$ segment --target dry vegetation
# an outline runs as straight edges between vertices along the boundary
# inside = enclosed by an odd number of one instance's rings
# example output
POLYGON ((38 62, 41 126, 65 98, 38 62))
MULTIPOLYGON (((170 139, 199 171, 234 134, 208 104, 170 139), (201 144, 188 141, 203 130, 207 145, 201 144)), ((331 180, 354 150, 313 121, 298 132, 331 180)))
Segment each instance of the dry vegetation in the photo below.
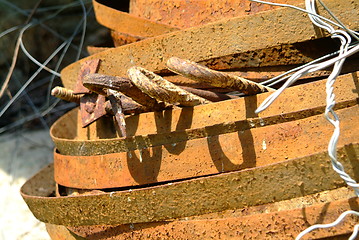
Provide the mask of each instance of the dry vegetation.
POLYGON ((52 122, 69 109, 75 106, 71 103, 65 103, 50 96, 50 88, 61 84, 60 78, 54 74, 44 69, 30 59, 32 57, 41 64, 48 60, 46 67, 58 73, 65 66, 87 55, 86 46, 100 42, 108 35, 107 31, 96 23, 92 9, 91 1, 87 0, 80 1, 60 0, 53 1, 45 0, 41 1, 35 0, 30 1, 20 0, 14 1, 0 0, 0 14, 1 18, 0 31, 0 86, 4 91, 0 95, 0 133, 26 128, 37 128, 48 129, 52 122), (17 48, 16 44, 20 37, 24 47, 28 53, 27 55, 22 47, 17 48))

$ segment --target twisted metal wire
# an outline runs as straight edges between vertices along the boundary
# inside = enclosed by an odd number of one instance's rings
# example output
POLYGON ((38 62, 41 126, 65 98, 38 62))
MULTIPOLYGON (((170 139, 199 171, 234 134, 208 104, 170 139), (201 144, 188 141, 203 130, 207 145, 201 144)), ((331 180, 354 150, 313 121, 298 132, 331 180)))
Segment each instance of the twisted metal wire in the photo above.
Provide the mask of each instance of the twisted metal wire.
MULTIPOLYGON (((326 224, 317 224, 310 227, 303 231, 299 234, 298 235, 295 240, 300 240, 303 236, 316 229, 323 228, 328 228, 333 227, 337 225, 341 222, 342 222, 345 217, 350 214, 352 214, 358 216, 359 216, 359 213, 355 211, 350 210, 341 214, 334 222, 326 224)), ((353 232, 349 238, 349 240, 355 240, 359 229, 359 224, 358 224, 354 226, 354 228, 353 232)))
MULTIPOLYGON (((335 100, 334 88, 333 86, 337 77, 340 73, 343 65, 347 57, 359 51, 359 43, 349 50, 351 39, 350 35, 353 35, 353 31, 349 30, 348 32, 341 30, 336 30, 328 23, 339 26, 330 21, 324 22, 322 17, 316 14, 315 0, 305 0, 306 10, 311 21, 317 26, 329 32, 333 38, 339 39, 341 45, 339 51, 338 56, 320 63, 311 64, 303 68, 295 73, 284 83, 282 87, 262 102, 256 111, 256 113, 263 111, 273 103, 276 98, 288 87, 304 75, 327 67, 334 64, 332 72, 328 78, 326 85, 326 101, 325 116, 328 121, 334 126, 334 130, 328 145, 328 153, 334 170, 348 185, 354 189, 356 195, 359 196, 359 184, 346 173, 342 164, 337 159, 337 145, 340 134, 340 123, 338 115, 333 110, 336 103, 335 100)), ((306 234, 315 229, 322 228, 327 228, 335 226, 341 222, 346 215, 353 214, 359 216, 359 212, 353 211, 345 211, 335 222, 328 224, 320 224, 314 225, 301 232, 296 239, 299 240, 306 234)), ((359 229, 359 225, 355 225, 353 232, 350 239, 355 239, 359 229)), ((252 0, 252 1, 266 3, 263 1, 252 0)))

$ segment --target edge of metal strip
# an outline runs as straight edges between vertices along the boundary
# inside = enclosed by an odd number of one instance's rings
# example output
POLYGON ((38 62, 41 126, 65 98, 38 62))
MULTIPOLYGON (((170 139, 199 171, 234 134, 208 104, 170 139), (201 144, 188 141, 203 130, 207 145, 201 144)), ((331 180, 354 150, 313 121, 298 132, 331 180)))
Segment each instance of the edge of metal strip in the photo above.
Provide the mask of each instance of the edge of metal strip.
MULTIPOLYGON (((80 68, 81 63, 89 59, 97 58, 103 60, 99 72, 101 74, 105 74, 124 77, 128 69, 133 66, 139 66, 145 68, 150 71, 157 71, 166 69, 166 62, 169 58, 174 56, 190 60, 196 62, 227 55, 266 48, 278 45, 305 41, 324 36, 318 36, 312 24, 308 19, 307 14, 293 9, 285 8, 279 8, 272 11, 262 12, 244 17, 239 17, 228 19, 197 27, 169 33, 98 53, 76 62, 68 66, 61 71, 61 78, 65 87, 71 89, 76 80, 76 76, 80 68), (264 35, 256 34, 259 32, 265 31, 268 29, 272 29, 264 35), (246 30, 251 27, 251 31, 246 30), (292 23, 295 18, 295 24, 292 23)), ((352 1, 341 1, 329 0, 325 3, 339 18, 344 15, 345 24, 349 25, 353 30, 359 30, 359 21, 355 14, 347 14, 347 12, 358 11, 358 6, 352 1)))
MULTIPOLYGON (((156 186, 91 195, 60 197, 49 197, 30 187, 35 185, 39 188, 48 189, 47 185, 49 180, 40 176, 53 174, 53 170, 48 168, 38 174, 42 181, 34 184, 35 179, 30 179, 21 189, 22 196, 35 216, 41 221, 59 225, 74 226, 108 224, 107 225, 159 221, 192 216, 233 209, 264 204, 312 194, 326 190, 336 189, 345 185, 343 181, 333 170, 326 152, 266 166, 210 176, 163 184, 156 186)), ((358 180, 359 164, 358 158, 359 152, 359 143, 351 143, 338 149, 338 160, 343 163, 347 173, 358 180)))

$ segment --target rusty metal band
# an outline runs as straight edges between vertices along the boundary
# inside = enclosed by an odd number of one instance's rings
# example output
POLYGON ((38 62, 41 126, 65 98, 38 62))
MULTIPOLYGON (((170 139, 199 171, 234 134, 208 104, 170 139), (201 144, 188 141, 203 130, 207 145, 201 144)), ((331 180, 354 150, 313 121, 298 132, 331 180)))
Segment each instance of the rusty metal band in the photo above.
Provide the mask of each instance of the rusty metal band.
MULTIPOLYGON (((44 222, 58 225, 75 226, 108 224, 106 225, 161 221, 205 214, 286 200, 337 188, 345 185, 344 181, 334 172, 326 152, 295 159, 266 166, 251 169, 180 181, 142 188, 87 195, 83 195, 59 197, 52 197, 55 190, 55 182, 53 178, 53 165, 46 167, 22 186, 21 191, 22 196, 35 217, 44 222)), ((338 148, 338 160, 342 163, 348 174, 359 180, 356 174, 359 170, 359 163, 358 159, 359 149, 357 142, 338 148)))
POLYGON ((102 25, 107 27, 118 32, 138 37, 152 37, 160 35, 178 30, 178 28, 170 26, 169 25, 160 23, 142 18, 134 16, 125 12, 120 11, 107 6, 99 2, 100 1, 93 0, 94 11, 96 16, 97 21, 102 25))
POLYGON ((97 54, 97 53, 111 49, 113 48, 111 47, 103 47, 93 46, 89 45, 88 47, 87 45, 87 50, 90 55, 97 54))
MULTIPOLYGON (((225 56, 200 62, 204 65, 213 69, 222 70, 226 70, 227 73, 232 74, 257 82, 262 82, 292 69, 298 64, 303 64, 337 50, 334 48, 327 50, 329 48, 321 49, 321 46, 333 46, 333 44, 328 43, 328 38, 324 39, 318 39, 284 47, 284 45, 279 46, 256 51, 252 51, 240 54, 225 56), (288 58, 282 58, 284 53, 291 56, 288 58), (242 68, 251 68, 251 70, 244 69, 242 68), (258 56, 266 56, 266 58, 260 57, 258 56), (236 69, 242 69, 242 70, 236 71, 236 69)), ((216 92, 226 90, 217 88, 213 89, 209 84, 201 83, 179 75, 166 75, 166 80, 181 86, 185 86, 204 89, 212 89, 216 92)), ((343 67, 342 72, 343 74, 357 71, 358 59, 348 59, 343 67)), ((313 72, 301 78, 302 80, 307 79, 325 77, 329 76, 330 71, 323 70, 321 71, 313 72)), ((107 50, 110 48, 92 47, 87 47, 88 52, 92 55, 101 51, 107 50)))
MULTIPOLYGON (((133 186, 184 179, 268 165, 295 158, 327 150, 327 142, 332 130, 324 118, 320 114, 303 119, 236 132, 181 142, 174 144, 167 144, 146 149, 93 156, 76 156, 62 155, 55 151, 54 156, 54 174, 56 182, 61 185, 73 188, 86 189, 96 189, 113 188, 133 186), (311 139, 315 139, 315 144, 307 144, 311 139)), ((340 117, 342 126, 340 144, 344 145, 358 140, 359 135, 352 129, 356 129, 359 121, 359 106, 337 110, 340 117)))
MULTIPOLYGON (((92 226, 68 227, 45 224, 50 235, 53 240, 64 239, 57 237, 58 233, 62 236, 67 236, 67 240, 71 239, 75 240, 74 236, 89 239, 101 239, 105 240, 114 238, 119 239, 143 239, 144 235, 148 239, 235 239, 293 239, 303 230, 312 225, 333 222, 343 212, 347 210, 359 211, 359 199, 355 197, 352 189, 341 188, 330 191, 326 191, 321 193, 279 202, 241 209, 210 214, 177 220, 169 221, 146 223, 129 224, 113 226, 92 226)), ((312 239, 319 239, 347 234, 351 234, 354 226, 358 221, 358 217, 348 216, 348 218, 338 226, 329 229, 313 231, 306 236, 312 239)))
MULTIPOLYGON (((129 6, 130 13, 136 16, 148 18, 153 21, 160 21, 160 22, 183 28, 193 27, 225 18, 229 18, 251 14, 255 14, 262 11, 266 11, 277 7, 264 4, 260 4, 246 0, 228 1, 206 0, 207 1, 189 0, 178 0, 174 2, 155 0, 137 0, 130 3, 130 8, 129 6)), ((304 1, 299 0, 278 0, 275 2, 297 5, 304 1)))
MULTIPOLYGON (((302 43, 286 44, 256 51, 243 52, 239 54, 229 55, 203 62, 204 63, 214 69, 236 69, 242 67, 259 67, 275 65, 279 65, 302 64, 310 61, 336 50, 337 49, 329 47, 334 43, 325 44, 329 39, 320 39, 320 43, 317 41, 310 41, 302 43), (286 57, 282 58, 285 52, 286 57), (321 47, 325 45, 325 50, 321 47)), ((105 14, 97 16, 111 28, 121 28, 123 27, 118 25, 116 15, 124 14, 115 9, 112 9, 100 3, 96 3, 99 7, 100 11, 109 12, 112 14, 105 14)), ((111 30, 111 36, 116 47, 134 42, 143 40, 145 38, 111 30)), ((208 11, 204 9, 196 10, 195 18, 191 17, 190 25, 196 20, 202 19, 200 24, 196 25, 202 25, 206 22, 212 22, 218 18, 218 14, 203 15, 198 15, 198 11, 204 11, 208 14, 208 11)), ((236 3, 226 3, 226 5, 220 8, 221 12, 225 9, 231 9, 231 14, 228 15, 228 12, 223 12, 222 18, 236 17, 244 14, 239 10, 243 5, 231 8, 230 4, 238 5, 237 1, 236 3), (233 9, 237 12, 233 15, 233 9)), ((178 12, 180 8, 184 10, 186 15, 195 10, 198 3, 202 6, 202 2, 194 1, 189 4, 183 2, 176 7, 178 12)), ((269 10, 262 6, 260 7, 249 7, 251 13, 269 10)), ((171 16, 171 25, 176 25, 173 21, 174 13, 172 12, 167 16, 171 16)), ((144 31, 139 25, 135 32, 144 31)), ((301 3, 301 1, 295 0, 292 3, 301 3)), ((210 4, 212 6, 207 9, 212 9, 216 7, 212 4, 210 4)), ((158 22, 162 22, 166 18, 161 18, 158 22)), ((179 21, 186 22, 182 17, 179 21)), ((203 6, 208 5, 208 3, 205 1, 203 6)), ((148 17, 152 17, 152 13, 151 16, 145 16, 148 17)), ((147 24, 143 27, 146 28, 147 24)), ((159 9, 155 9, 157 12, 159 9)), ((162 1, 161 3, 165 5, 162 1)))
MULTIPOLYGON (((83 139, 76 139, 76 110, 64 115, 50 128, 50 133, 59 152, 64 155, 100 155, 104 154, 129 151, 167 144, 175 144, 184 141, 247 130, 253 128, 266 126, 300 119, 323 113, 326 95, 324 91, 318 91, 318 89, 325 89, 325 80, 289 88, 268 110, 255 116, 254 111, 258 106, 270 93, 265 93, 248 97, 181 109, 166 110, 162 112, 156 112, 146 113, 126 118, 128 138, 106 138, 89 140, 83 139), (209 121, 213 125, 208 125, 209 121)), ((338 109, 356 105, 358 82, 357 73, 339 76, 335 88, 338 109)))
MULTIPOLYGON (((318 38, 316 31, 306 14, 293 9, 285 8, 281 8, 271 11, 263 12, 245 17, 237 17, 220 21, 202 26, 169 33, 98 53, 90 56, 74 63, 63 69, 61 73, 61 78, 63 83, 66 88, 72 89, 76 80, 76 76, 79 71, 82 62, 94 58, 101 59, 102 62, 98 73, 125 77, 127 69, 133 66, 139 66, 147 69, 151 71, 157 71, 165 69, 166 61, 171 57, 175 56, 196 62, 228 55, 249 51, 257 50, 279 45, 304 41, 318 38), (265 31, 265 36, 257 33, 265 31)), ((359 20, 354 12, 358 12, 358 5, 352 1, 339 2, 334 0, 327 0, 326 5, 335 12, 334 13, 338 18, 343 19, 344 23, 349 26, 354 30, 359 30, 359 20), (348 12, 353 12, 353 14, 348 14, 348 12)))
POLYGON ((112 30, 111 32, 111 36, 113 41, 114 47, 118 47, 124 45, 139 41, 143 40, 145 38, 141 37, 137 37, 122 33, 112 30))
MULTIPOLYGON (((77 140, 53 137, 56 146, 63 155, 73 155, 77 156, 84 155, 97 155, 120 152, 128 152, 138 149, 142 151, 148 151, 148 148, 167 144, 171 144, 175 146, 189 140, 204 138, 209 138, 224 134, 244 131, 249 129, 260 128, 266 125, 271 125, 294 121, 302 118, 306 118, 315 115, 321 114, 324 110, 324 106, 298 112, 285 114, 284 114, 263 118, 253 118, 245 120, 222 123, 202 128, 185 130, 176 132, 131 136, 124 138, 116 138, 84 140, 77 140)), ((336 109, 349 106, 353 106, 358 104, 358 99, 355 99, 336 104, 336 109)), ((68 114, 59 120, 62 121, 67 121, 68 114)), ((58 125, 54 125, 54 130, 55 132, 58 125)))

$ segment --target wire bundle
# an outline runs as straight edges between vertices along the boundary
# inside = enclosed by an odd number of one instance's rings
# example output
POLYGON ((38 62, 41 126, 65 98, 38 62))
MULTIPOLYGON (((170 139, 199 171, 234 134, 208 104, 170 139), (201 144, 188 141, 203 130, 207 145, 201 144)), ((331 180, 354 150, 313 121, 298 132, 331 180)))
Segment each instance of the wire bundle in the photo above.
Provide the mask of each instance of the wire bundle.
MULTIPOLYGON (((338 23, 336 23, 317 14, 316 9, 316 0, 305 0, 306 10, 294 6, 283 4, 270 3, 262 1, 252 0, 252 1, 280 6, 291 7, 307 13, 311 21, 317 26, 329 32, 332 38, 339 39, 341 45, 339 51, 328 55, 304 65, 263 83, 269 86, 273 85, 283 80, 288 79, 279 89, 262 102, 256 111, 256 113, 262 112, 272 104, 285 89, 293 84, 300 78, 305 75, 325 68, 334 65, 332 72, 329 76, 326 85, 326 90, 327 96, 326 100, 325 117, 334 127, 334 131, 328 145, 328 152, 333 168, 347 184, 349 186, 353 188, 357 196, 359 196, 359 184, 346 173, 342 164, 337 159, 337 144, 340 133, 340 123, 338 115, 334 111, 333 109, 336 103, 335 100, 334 88, 333 86, 337 77, 340 73, 343 65, 347 57, 351 56, 359 51, 359 44, 357 43, 350 46, 353 37, 357 40, 359 40, 357 33, 345 27, 330 11, 321 0, 318 0, 321 4, 338 23), (323 60, 333 56, 334 55, 338 55, 337 56, 325 61, 321 62, 323 60), (332 25, 342 28, 337 31, 332 25), (285 76, 293 72, 293 75, 285 76)), ((359 216, 359 213, 354 211, 345 211, 335 222, 328 224, 320 224, 314 225, 300 233, 296 239, 300 239, 306 234, 315 229, 322 228, 327 228, 335 226, 342 221, 345 216, 349 214, 354 214, 359 216)), ((350 239, 355 239, 359 228, 359 224, 355 225, 353 233, 350 237, 350 239)))
MULTIPOLYGON (((36 5, 31 14, 24 10, 19 8, 15 5, 5 0, 0 0, 1 3, 22 14, 28 16, 28 19, 25 24, 19 25, 6 30, 0 33, 0 38, 1 38, 8 34, 17 30, 20 30, 18 36, 11 65, 5 80, 0 89, 0 98, 3 96, 12 77, 18 57, 19 50, 20 48, 27 57, 39 67, 33 74, 21 87, 16 93, 0 110, 0 119, 6 112, 23 94, 32 106, 35 113, 8 125, 0 128, 0 133, 34 119, 39 118, 45 127, 48 128, 47 124, 43 119, 43 117, 53 110, 56 105, 61 101, 57 99, 50 106, 50 93, 54 79, 60 76, 58 70, 70 46, 75 48, 77 51, 76 61, 80 58, 80 54, 82 53, 86 30, 87 20, 88 15, 92 9, 92 7, 86 9, 85 5, 91 2, 87 0, 79 0, 73 3, 62 5, 45 8, 38 8, 41 0, 36 5), (63 41, 63 43, 53 51, 49 57, 42 63, 35 59, 27 50, 23 41, 23 34, 30 28, 34 27, 39 25, 63 41), (56 17, 65 10, 71 7, 77 7, 77 5, 81 7, 83 14, 81 19, 76 26, 71 36, 67 39, 46 25, 45 22, 56 17), (48 83, 48 98, 46 103, 43 107, 47 109, 40 112, 32 103, 31 99, 27 95, 27 89, 29 86, 42 70, 48 71, 51 75, 46 80, 48 83), (35 12, 45 12, 52 10, 56 10, 55 12, 47 16, 43 19, 38 19, 33 17, 35 12), (56 57, 61 52, 56 64, 55 69, 51 69, 46 66, 56 57), (81 33, 81 37, 79 45, 75 47, 73 41, 80 31, 81 33)), ((56 110, 62 110, 61 106, 56 110)), ((73 105, 68 106, 73 108, 73 105)))

